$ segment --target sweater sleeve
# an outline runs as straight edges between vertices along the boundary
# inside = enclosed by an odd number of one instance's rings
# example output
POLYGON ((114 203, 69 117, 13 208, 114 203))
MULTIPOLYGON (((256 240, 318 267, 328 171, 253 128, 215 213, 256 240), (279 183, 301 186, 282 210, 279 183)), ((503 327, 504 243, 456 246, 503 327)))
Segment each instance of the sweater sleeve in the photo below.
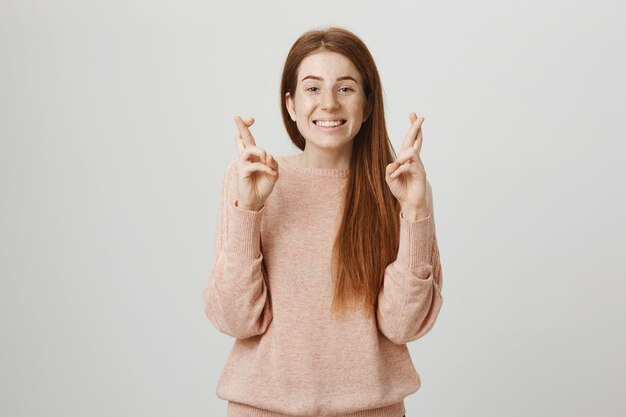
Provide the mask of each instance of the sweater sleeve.
POLYGON ((401 344, 416 340, 428 332, 434 325, 443 302, 441 291, 442 287, 442 272, 435 228, 432 189, 427 180, 427 204, 430 212, 426 218, 415 220, 405 219, 400 212, 400 227, 398 255, 395 261, 388 265, 385 271, 381 288, 378 295, 377 320, 379 331, 394 343, 401 344))
POLYGON ((238 207, 237 190, 236 161, 232 161, 226 170, 222 184, 216 226, 215 249, 215 261, 207 283, 202 290, 204 310, 206 316, 219 331, 239 339, 255 336, 264 333, 272 319, 271 302, 266 280, 261 249, 261 220, 264 210, 264 206, 258 211, 248 210, 238 207))

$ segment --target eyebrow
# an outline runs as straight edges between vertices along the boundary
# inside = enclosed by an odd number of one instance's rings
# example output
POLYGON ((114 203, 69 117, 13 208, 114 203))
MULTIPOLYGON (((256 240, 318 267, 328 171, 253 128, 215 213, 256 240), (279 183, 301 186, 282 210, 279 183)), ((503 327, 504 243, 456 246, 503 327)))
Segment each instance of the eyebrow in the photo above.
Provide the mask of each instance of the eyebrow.
MULTIPOLYGON (((300 81, 303 81, 307 79, 312 79, 320 81, 323 81, 323 78, 318 76, 311 75, 307 75, 300 81)), ((358 84, 357 80, 355 78, 345 75, 347 76, 344 76, 338 77, 336 81, 349 80, 351 80, 358 84)))

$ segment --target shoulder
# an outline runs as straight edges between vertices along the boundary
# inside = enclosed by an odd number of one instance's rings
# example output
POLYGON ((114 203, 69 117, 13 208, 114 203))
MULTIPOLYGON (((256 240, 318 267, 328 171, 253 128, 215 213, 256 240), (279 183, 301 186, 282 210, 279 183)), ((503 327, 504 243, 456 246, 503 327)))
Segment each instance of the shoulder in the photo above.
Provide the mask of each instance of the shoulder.
POLYGON ((296 155, 273 155, 279 160, 283 160, 287 162, 292 162, 292 158, 296 157, 294 156, 296 155))

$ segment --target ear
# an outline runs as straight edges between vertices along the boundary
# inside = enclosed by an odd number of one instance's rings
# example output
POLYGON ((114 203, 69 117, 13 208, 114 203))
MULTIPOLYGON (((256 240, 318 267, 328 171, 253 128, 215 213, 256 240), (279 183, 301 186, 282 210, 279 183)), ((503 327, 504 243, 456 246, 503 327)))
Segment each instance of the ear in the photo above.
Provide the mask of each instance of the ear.
POLYGON ((294 100, 289 92, 288 91, 285 95, 285 102, 286 108, 293 122, 294 121, 295 123, 296 119, 295 106, 294 100))

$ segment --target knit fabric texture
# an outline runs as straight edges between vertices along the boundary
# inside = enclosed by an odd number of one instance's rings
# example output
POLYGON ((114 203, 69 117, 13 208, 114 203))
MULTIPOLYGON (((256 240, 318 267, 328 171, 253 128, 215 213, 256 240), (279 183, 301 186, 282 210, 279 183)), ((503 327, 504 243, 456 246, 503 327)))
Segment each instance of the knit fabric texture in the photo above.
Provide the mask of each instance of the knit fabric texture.
POLYGON ((331 314, 330 307, 332 299, 331 254, 342 213, 341 208, 350 173, 349 169, 305 168, 286 161, 284 157, 276 157, 279 164, 279 178, 265 204, 258 212, 238 207, 236 160, 229 163, 223 178, 216 228, 214 264, 207 283, 202 290, 204 312, 216 330, 236 338, 218 381, 216 395, 228 402, 228 417, 286 417, 291 416, 400 417, 405 413, 404 398, 418 390, 422 382, 414 367, 406 344, 423 336, 434 326, 442 304, 442 273, 436 236, 431 186, 427 180, 428 217, 416 220, 406 219, 401 212, 398 256, 385 270, 375 315, 366 316, 356 309, 340 319, 331 314))

